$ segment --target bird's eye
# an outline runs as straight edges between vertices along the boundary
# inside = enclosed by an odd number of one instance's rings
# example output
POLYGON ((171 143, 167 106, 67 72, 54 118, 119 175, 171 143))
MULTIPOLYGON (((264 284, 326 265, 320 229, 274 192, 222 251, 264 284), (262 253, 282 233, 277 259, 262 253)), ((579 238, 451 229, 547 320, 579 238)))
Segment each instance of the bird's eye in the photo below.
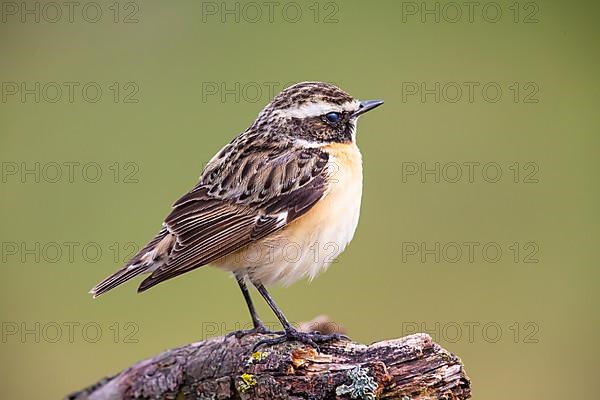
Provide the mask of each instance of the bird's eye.
POLYGON ((327 113, 325 116, 326 121, 332 124, 335 124, 339 122, 341 118, 341 117, 340 113, 334 112, 329 112, 331 113, 327 113))

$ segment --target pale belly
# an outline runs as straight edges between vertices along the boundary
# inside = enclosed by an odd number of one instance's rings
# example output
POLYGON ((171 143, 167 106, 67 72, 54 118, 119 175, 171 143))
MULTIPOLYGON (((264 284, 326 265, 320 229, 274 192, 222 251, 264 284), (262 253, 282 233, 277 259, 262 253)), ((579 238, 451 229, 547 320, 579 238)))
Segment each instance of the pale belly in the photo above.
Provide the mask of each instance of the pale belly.
POLYGON ((362 191, 362 162, 360 152, 354 144, 348 145, 335 144, 329 149, 330 157, 331 184, 327 194, 308 212, 278 232, 251 245, 219 260, 214 264, 218 267, 247 276, 251 279, 267 285, 278 283, 289 285, 303 278, 312 279, 328 267, 345 248, 354 235, 359 219, 362 191))

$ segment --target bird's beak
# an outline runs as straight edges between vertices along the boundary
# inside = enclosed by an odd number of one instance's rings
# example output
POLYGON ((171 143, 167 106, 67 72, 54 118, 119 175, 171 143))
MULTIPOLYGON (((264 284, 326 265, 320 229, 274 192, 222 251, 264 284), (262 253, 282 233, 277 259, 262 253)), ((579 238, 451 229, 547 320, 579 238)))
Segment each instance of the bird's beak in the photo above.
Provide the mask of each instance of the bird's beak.
POLYGON ((383 104, 385 102, 382 100, 363 100, 365 101, 360 101, 358 110, 357 110, 353 113, 353 117, 357 117, 383 104))

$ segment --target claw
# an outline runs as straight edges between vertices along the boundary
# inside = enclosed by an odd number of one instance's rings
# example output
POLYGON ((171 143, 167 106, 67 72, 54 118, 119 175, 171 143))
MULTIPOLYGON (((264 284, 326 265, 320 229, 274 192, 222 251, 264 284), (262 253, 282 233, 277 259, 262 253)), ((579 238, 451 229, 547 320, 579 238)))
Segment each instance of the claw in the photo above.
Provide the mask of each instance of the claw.
POLYGON ((260 324, 251 329, 234 331, 229 333, 225 335, 225 339, 227 339, 233 336, 235 336, 237 340, 245 336, 253 334, 276 334, 280 332, 275 332, 271 331, 262 324, 260 324))
POLYGON ((348 336, 336 333, 328 335, 322 334, 318 332, 301 332, 295 329, 287 329, 283 334, 275 338, 263 339, 254 344, 253 351, 255 351, 262 345, 270 346, 288 341, 297 341, 308 345, 314 348, 319 352, 321 351, 318 343, 322 343, 332 341, 344 339, 349 340, 348 336))
POLYGON ((349 342, 350 338, 347 335, 338 333, 327 334, 323 334, 322 335, 320 331, 312 331, 314 332, 310 332, 307 334, 314 335, 315 335, 326 338, 330 338, 329 339, 325 339, 325 341, 339 340, 343 339, 344 340, 348 340, 349 342))

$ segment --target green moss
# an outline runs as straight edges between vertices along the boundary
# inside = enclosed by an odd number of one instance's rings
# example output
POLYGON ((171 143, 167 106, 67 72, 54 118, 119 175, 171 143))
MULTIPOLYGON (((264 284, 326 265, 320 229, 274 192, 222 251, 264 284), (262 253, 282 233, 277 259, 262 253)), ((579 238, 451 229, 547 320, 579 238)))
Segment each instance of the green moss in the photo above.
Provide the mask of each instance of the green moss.
POLYGON ((349 385, 344 384, 336 388, 336 392, 337 396, 348 395, 353 399, 368 400, 376 400, 376 394, 377 384, 374 378, 370 377, 368 374, 369 370, 365 368, 357 367, 348 372, 348 376, 351 380, 351 384, 349 385))

